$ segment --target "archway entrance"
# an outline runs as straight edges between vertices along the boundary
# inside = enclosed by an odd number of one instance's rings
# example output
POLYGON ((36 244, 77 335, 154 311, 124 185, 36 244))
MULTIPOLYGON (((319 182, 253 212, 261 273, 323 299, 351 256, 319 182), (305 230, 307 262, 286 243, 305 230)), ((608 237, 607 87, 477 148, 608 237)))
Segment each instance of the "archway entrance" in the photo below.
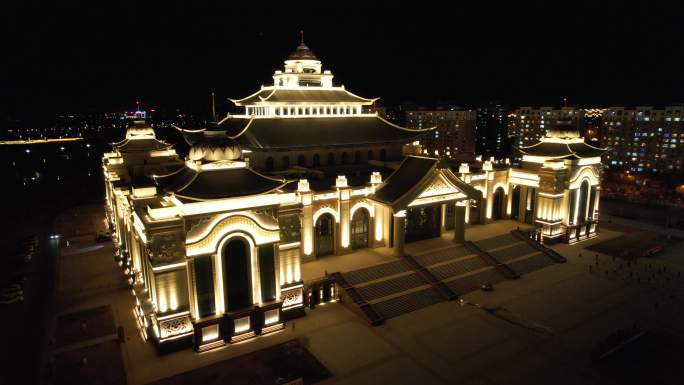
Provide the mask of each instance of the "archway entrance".
POLYGON ((441 206, 426 206, 422 207, 414 207, 406 209, 406 232, 405 238, 406 242, 410 242, 437 237, 440 237, 441 206))
POLYGON ((589 194, 589 184, 587 180, 584 180, 580 186, 579 209, 578 218, 577 223, 581 225, 585 224, 587 221, 587 217, 589 194))
POLYGON ((228 242, 224 247, 222 253, 224 297, 226 311, 232 311, 245 308, 252 304, 251 285, 250 252, 250 247, 247 241, 243 239, 237 238, 228 242))
POLYGON ((369 238, 370 216, 368 210, 364 208, 358 208, 352 216, 351 227, 351 243, 352 249, 355 249, 368 247, 369 243, 369 238))
POLYGON ((319 257, 330 255, 334 253, 334 229, 335 223, 334 218, 331 214, 325 213, 318 217, 315 226, 315 240, 316 256, 319 257))
POLYGON ((505 200, 504 191, 502 187, 498 187, 495 191, 493 195, 492 210, 492 216, 494 220, 504 219, 504 208, 505 210, 504 204, 505 200))
POLYGON ((519 220, 520 202, 520 187, 517 185, 513 187, 512 195, 512 199, 511 218, 515 220, 519 220))

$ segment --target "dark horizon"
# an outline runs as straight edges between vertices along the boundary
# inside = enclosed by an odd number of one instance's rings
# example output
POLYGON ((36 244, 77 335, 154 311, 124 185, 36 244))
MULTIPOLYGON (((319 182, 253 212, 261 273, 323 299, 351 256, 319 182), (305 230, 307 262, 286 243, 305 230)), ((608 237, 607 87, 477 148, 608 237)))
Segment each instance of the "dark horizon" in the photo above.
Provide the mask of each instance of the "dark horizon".
POLYGON ((211 90, 216 91, 218 112, 231 110, 227 98, 245 97, 271 81, 271 75, 299 42, 299 30, 305 30, 305 41, 323 63, 323 68, 332 70, 337 83, 362 96, 380 97, 380 104, 393 105, 407 100, 426 105, 446 100, 468 107, 496 100, 513 105, 562 105, 565 96, 569 105, 594 106, 625 105, 669 105, 684 102, 680 89, 684 88, 682 29, 678 4, 640 5, 610 5, 587 2, 559 10, 539 4, 498 7, 425 10, 386 8, 340 9, 310 8, 289 14, 275 10, 247 11, 227 6, 218 9, 176 5, 147 9, 132 6, 109 9, 89 9, 76 4, 50 9, 19 5, 7 9, 7 35, 13 38, 1 95, 9 109, 1 114, 22 121, 43 121, 61 113, 121 111, 134 109, 138 99, 143 107, 170 111, 176 108, 209 116, 211 90))

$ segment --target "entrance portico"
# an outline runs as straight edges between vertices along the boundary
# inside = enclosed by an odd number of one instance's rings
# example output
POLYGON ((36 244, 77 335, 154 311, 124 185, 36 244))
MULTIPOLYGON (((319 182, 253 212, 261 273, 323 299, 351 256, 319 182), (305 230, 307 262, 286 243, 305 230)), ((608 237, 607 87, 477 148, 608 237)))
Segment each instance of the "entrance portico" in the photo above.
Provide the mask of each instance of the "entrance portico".
POLYGON ((391 244, 396 255, 404 256, 406 241, 410 242, 439 236, 448 229, 454 228, 454 242, 462 243, 465 239, 466 208, 471 200, 481 199, 481 193, 461 180, 445 165, 440 164, 439 159, 411 156, 405 159, 399 167, 386 181, 371 198, 392 213, 392 235, 391 244))

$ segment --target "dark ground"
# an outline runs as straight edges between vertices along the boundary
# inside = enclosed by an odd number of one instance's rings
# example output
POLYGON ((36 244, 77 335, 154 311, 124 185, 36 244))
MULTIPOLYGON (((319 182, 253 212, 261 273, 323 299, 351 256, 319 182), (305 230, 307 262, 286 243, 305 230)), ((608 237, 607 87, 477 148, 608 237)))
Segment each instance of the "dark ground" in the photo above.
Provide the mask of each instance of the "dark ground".
POLYGON ((328 378, 333 375, 298 341, 292 340, 278 345, 191 371, 152 383, 151 385, 177 385, 194 383, 205 385, 234 384, 267 385, 287 383, 301 377, 304 384, 313 384, 328 378))

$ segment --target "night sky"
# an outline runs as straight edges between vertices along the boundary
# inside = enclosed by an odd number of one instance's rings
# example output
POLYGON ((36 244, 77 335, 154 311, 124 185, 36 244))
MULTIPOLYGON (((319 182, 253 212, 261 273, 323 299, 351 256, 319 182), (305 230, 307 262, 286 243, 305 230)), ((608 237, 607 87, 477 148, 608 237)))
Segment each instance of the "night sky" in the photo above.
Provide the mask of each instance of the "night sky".
POLYGON ((381 7, 375 8, 310 8, 281 2, 271 8, 243 10, 235 7, 257 2, 222 2, 222 8, 167 4, 144 9, 134 5, 97 9, 92 3, 63 5, 59 8, 20 4, 4 7, 3 36, 9 40, 3 53, 6 70, 0 70, 4 115, 21 119, 48 117, 60 112, 87 111, 118 111, 134 108, 136 100, 142 100, 142 107, 208 113, 210 90, 215 89, 220 111, 228 109, 227 97, 243 97, 271 82, 271 75, 299 42, 299 31, 304 29, 306 43, 335 75, 336 82, 365 97, 379 97, 386 104, 408 101, 423 103, 448 100, 456 105, 473 106, 494 99, 517 105, 561 105, 563 95, 574 105, 676 104, 684 101, 684 45, 682 41, 682 8, 674 3, 622 4, 563 2, 564 8, 517 2, 504 7, 488 2, 484 7, 442 8, 438 3, 423 9, 381 7))

